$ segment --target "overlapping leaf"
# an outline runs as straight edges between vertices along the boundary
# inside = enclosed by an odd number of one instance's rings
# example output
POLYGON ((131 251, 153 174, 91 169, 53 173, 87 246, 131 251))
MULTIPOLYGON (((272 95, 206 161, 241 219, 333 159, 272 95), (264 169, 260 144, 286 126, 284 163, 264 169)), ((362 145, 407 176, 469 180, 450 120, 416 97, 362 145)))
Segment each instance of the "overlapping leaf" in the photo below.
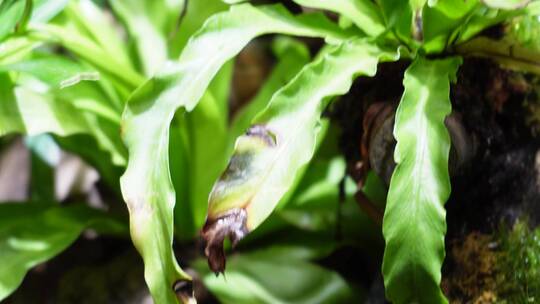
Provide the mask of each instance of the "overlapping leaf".
POLYGON ((209 199, 209 208, 207 220, 203 234, 207 241, 207 253, 213 271, 223 271, 225 265, 222 244, 224 238, 229 237, 235 242, 262 223, 275 207, 294 181, 297 173, 311 158, 314 152, 320 117, 330 97, 343 94, 347 92, 355 76, 360 74, 374 76, 379 60, 396 60, 398 55, 394 52, 384 50, 363 40, 351 40, 343 43, 314 62, 306 66, 293 80, 274 95, 267 109, 254 119, 252 127, 242 136, 237 139, 234 153, 225 172, 215 185, 209 199))
POLYGON ((397 144, 394 156, 397 166, 392 176, 384 218, 383 231, 386 243, 383 264, 383 271, 387 298, 395 303, 443 303, 447 302, 439 286, 441 279, 441 268, 445 253, 444 248, 444 238, 446 227, 444 204, 450 195, 450 182, 448 170, 448 161, 450 145, 450 138, 444 123, 445 118, 452 111, 449 96, 450 81, 453 80, 461 59, 453 58, 432 61, 418 57, 406 71, 404 82, 405 91, 398 107, 394 129, 394 134, 397 144))
POLYGON ((44 82, 48 84, 53 88, 62 89, 76 84, 82 81, 95 81, 99 80, 99 73, 91 68, 85 67, 78 63, 60 56, 52 55, 43 55, 29 59, 6 65, 0 65, 0 73, 12 71, 27 73, 32 75, 44 82))
POLYGON ((57 102, 54 97, 46 94, 39 94, 21 87, 15 88, 9 76, 4 73, 0 73, 0 98, 2 101, 0 104, 0 136, 14 132, 32 135, 47 132, 63 135, 85 132, 88 127, 82 114, 77 112, 72 104, 68 103, 57 102))
POLYGON ((132 238, 137 248, 141 252, 146 266, 145 277, 155 301, 161 303, 174 303, 176 298, 171 287, 177 280, 189 278, 179 267, 173 255, 171 246, 173 237, 173 212, 175 201, 175 193, 170 180, 168 155, 169 125, 177 109, 183 107, 189 111, 193 109, 205 91, 210 81, 224 63, 233 57, 252 39, 257 36, 274 32, 339 40, 343 35, 340 29, 331 23, 321 14, 298 17, 293 16, 281 6, 268 6, 257 8, 247 4, 232 7, 230 11, 216 15, 208 20, 200 31, 194 35, 184 50, 178 62, 172 63, 138 89, 131 98, 124 113, 123 125, 124 140, 129 150, 130 156, 127 169, 121 180, 122 192, 130 210, 131 220, 132 238))

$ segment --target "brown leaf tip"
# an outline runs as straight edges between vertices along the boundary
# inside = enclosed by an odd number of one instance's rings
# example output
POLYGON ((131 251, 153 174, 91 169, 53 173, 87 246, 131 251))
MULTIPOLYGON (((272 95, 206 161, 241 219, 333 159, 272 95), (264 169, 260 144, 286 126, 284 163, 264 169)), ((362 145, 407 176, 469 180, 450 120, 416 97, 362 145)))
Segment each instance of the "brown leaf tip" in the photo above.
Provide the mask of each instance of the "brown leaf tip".
POLYGON ((227 237, 231 240, 233 247, 249 232, 246 226, 247 218, 247 213, 245 209, 239 208, 235 208, 218 217, 217 219, 207 219, 202 234, 206 242, 205 254, 208 259, 208 264, 210 268, 216 275, 224 272, 226 265, 226 259, 223 247, 223 243, 226 237, 227 237))

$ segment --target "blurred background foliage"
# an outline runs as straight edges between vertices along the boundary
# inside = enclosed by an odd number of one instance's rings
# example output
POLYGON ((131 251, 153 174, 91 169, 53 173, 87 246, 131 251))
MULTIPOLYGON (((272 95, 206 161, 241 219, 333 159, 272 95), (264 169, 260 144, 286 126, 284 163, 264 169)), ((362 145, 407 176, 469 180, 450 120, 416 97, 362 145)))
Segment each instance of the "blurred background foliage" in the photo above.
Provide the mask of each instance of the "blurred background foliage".
MULTIPOLYGON (((0 0, 0 300, 10 303, 149 303, 151 299, 143 279, 142 262, 129 239, 128 215, 118 181, 126 169, 128 153, 122 141, 122 116, 128 98, 151 76, 170 61, 177 59, 190 38, 211 15, 228 9, 229 5, 219 0, 70 0, 0 0)), ((235 139, 248 128, 254 116, 262 110, 275 92, 289 81, 316 55, 322 41, 315 39, 299 39, 275 35, 267 35, 253 41, 233 60, 224 65, 193 112, 177 111, 169 130, 169 174, 176 191, 174 249, 184 268, 194 279, 196 295, 200 303, 384 303, 383 281, 380 273, 384 243, 380 223, 360 208, 354 198, 357 185, 346 173, 347 165, 337 142, 341 130, 324 119, 315 156, 267 221, 233 249, 226 247, 230 257, 226 274, 217 277, 208 269, 199 233, 205 221, 209 192, 230 158, 235 139)), ((539 274, 535 267, 540 257, 538 231, 520 223, 502 229, 500 233, 476 238, 470 244, 486 248, 495 242, 505 254, 482 251, 487 257, 501 262, 493 270, 495 282, 509 303, 534 302, 538 297, 539 274), (516 277, 509 279, 506 275, 513 271, 516 277)), ((540 50, 540 20, 526 15, 506 25, 507 38, 531 49, 540 50)), ((385 208, 386 184, 370 171, 363 192, 381 211, 385 208)), ((540 121, 537 103, 531 102, 531 121, 540 121)), ((351 28, 353 22, 341 16, 339 23, 344 28, 351 28)), ((281 0, 295 12, 302 8, 281 0)), ((461 254, 453 258, 459 263, 461 254)))
MULTIPOLYGON (((228 8, 219 0, 189 1, 185 9, 183 1, 100 1, 82 0, 24 1, 2 0, 0 4, 0 124, 1 145, 0 174, 0 283, 0 298, 10 303, 46 302, 63 303, 101 303, 117 301, 131 303, 149 301, 142 278, 141 261, 133 253, 132 245, 128 242, 127 215, 119 187, 119 179, 126 166, 127 152, 120 139, 122 110, 129 95, 168 60, 177 58, 188 39, 210 15, 228 8), (75 254, 80 265, 68 261, 75 254), (8 296, 22 283, 22 287, 12 296, 8 296), (47 300, 38 298, 42 292, 48 296, 47 300)), ((250 43, 237 59, 223 67, 194 112, 176 114, 170 129, 170 173, 177 195, 175 218, 175 248, 187 268, 204 287, 196 290, 202 302, 245 303, 312 303, 361 301, 365 296, 371 280, 357 280, 351 265, 364 264, 372 275, 378 271, 383 245, 380 228, 360 210, 352 199, 356 186, 345 178, 345 163, 337 150, 336 130, 325 125, 316 157, 270 219, 235 250, 226 275, 217 277, 210 273, 203 258, 198 232, 205 221, 208 194, 231 154, 234 141, 249 125, 253 117, 265 107, 272 94, 291 79, 312 57, 307 43, 288 37, 267 36, 250 43), (340 262, 330 257, 343 256, 340 262)), ((384 185, 373 175, 365 190, 379 202, 384 203, 384 185)))

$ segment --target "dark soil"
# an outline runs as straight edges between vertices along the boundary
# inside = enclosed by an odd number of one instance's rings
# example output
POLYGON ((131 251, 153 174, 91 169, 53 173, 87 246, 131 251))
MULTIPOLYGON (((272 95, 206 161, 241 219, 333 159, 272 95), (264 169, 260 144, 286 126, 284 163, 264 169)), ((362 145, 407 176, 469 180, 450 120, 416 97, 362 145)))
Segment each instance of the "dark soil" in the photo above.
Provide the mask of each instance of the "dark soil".
MULTIPOLYGON (((503 70, 489 60, 477 59, 467 59, 459 70, 457 83, 451 87, 452 111, 457 112, 472 141, 474 156, 452 176, 452 194, 446 205, 448 229, 447 236, 447 257, 443 270, 444 282, 461 282, 459 278, 470 278, 470 273, 478 273, 477 265, 493 263, 492 260, 465 264, 459 261, 463 257, 457 253, 466 249, 476 254, 487 246, 486 236, 495 233, 502 223, 510 228, 518 219, 527 218, 532 227, 537 226, 540 220, 540 154, 540 139, 534 135, 535 126, 530 125, 531 107, 525 104, 539 103, 531 84, 536 80, 531 76, 503 70), (479 235, 480 245, 470 241, 471 235, 479 235)), ((348 162, 348 174, 359 183, 364 176, 361 167, 365 161, 361 154, 364 117, 368 107, 375 102, 397 103, 403 91, 402 80, 407 63, 382 64, 376 77, 371 79, 363 78, 356 81, 350 92, 333 105, 327 116, 341 127, 340 148, 348 162)), ((493 294, 479 280, 477 286, 467 286, 476 292, 467 294, 457 292, 449 295, 452 301, 458 303, 470 302, 475 299, 483 303, 491 303, 493 294)), ((379 276, 374 276, 370 303, 382 303, 384 298, 381 287, 382 281, 379 276)), ((451 289, 457 286, 445 286, 446 290, 451 289)), ((478 256, 488 259, 490 254, 478 256)))

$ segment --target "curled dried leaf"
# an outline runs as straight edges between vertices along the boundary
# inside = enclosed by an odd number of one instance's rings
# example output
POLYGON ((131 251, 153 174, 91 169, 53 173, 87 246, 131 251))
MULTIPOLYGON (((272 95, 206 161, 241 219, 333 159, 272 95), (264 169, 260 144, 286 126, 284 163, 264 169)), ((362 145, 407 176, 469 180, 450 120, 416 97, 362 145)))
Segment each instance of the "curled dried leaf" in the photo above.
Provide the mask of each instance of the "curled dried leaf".
POLYGON ((223 243, 225 238, 229 238, 234 246, 249 232, 246 226, 247 214, 246 209, 236 208, 215 219, 208 218, 203 228, 203 237, 206 241, 205 255, 208 257, 208 264, 211 270, 217 275, 224 272, 226 264, 225 253, 224 254, 223 243))

